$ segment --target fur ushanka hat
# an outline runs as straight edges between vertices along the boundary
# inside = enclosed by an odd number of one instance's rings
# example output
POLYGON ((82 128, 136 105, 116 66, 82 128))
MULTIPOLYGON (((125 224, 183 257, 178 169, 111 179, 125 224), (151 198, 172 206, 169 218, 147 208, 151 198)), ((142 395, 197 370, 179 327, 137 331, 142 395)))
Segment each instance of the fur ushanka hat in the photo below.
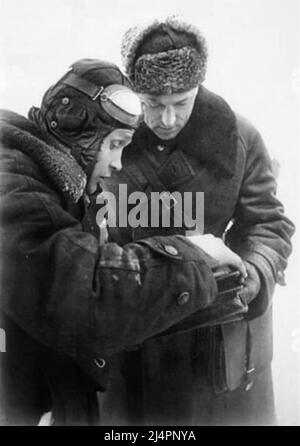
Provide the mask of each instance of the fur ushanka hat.
POLYGON ((196 87, 205 80, 207 60, 207 50, 206 41, 198 29, 194 26, 174 17, 170 17, 163 21, 156 20, 145 26, 136 26, 129 29, 125 34, 122 41, 121 55, 126 72, 134 86, 136 92, 158 95, 169 94, 186 91, 196 87))

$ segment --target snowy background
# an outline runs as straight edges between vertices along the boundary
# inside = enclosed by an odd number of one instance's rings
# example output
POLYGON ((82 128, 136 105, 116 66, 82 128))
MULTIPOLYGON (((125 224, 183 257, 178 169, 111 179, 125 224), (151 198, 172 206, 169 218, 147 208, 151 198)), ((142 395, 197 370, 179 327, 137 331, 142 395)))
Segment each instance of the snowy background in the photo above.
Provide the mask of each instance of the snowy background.
MULTIPOLYGON (((208 41, 210 55, 205 86, 223 96, 234 109, 252 121, 261 132, 272 157, 279 163, 278 194, 284 204, 288 215, 295 223, 300 222, 298 190, 299 192, 300 91, 300 0, 111 0, 0 0, 0 108, 8 108, 25 115, 31 105, 39 105, 43 92, 62 75, 72 62, 84 57, 107 59, 120 64, 119 48, 122 34, 130 25, 172 13, 180 13, 200 27, 208 41)), ((275 350, 273 369, 276 401, 279 425, 300 425, 300 335, 299 250, 299 233, 294 238, 294 250, 286 276, 288 285, 277 290, 274 299, 274 342, 275 350)))

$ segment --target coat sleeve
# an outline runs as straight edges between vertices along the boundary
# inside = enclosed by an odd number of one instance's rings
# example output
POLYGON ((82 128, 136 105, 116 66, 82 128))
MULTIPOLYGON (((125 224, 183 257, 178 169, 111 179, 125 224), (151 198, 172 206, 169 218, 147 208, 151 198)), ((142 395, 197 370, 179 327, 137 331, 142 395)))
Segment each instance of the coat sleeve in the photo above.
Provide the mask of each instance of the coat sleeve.
POLYGON ((29 184, 15 184, 12 192, 5 195, 1 203, 2 213, 2 290, 1 305, 6 314, 35 339, 50 347, 76 358, 83 353, 87 357, 106 356, 141 342, 164 330, 200 309, 205 308, 215 300, 217 289, 211 270, 212 262, 204 253, 180 236, 151 238, 137 243, 130 243, 122 247, 114 243, 108 243, 100 248, 94 236, 83 231, 81 223, 62 208, 56 196, 35 180, 30 179, 29 184))
POLYGON ((238 252, 242 258, 255 265, 260 274, 261 282, 261 289, 259 295, 250 305, 248 317, 254 317, 264 312, 268 307, 276 282, 284 286, 284 271, 287 265, 287 259, 291 252, 291 237, 294 232, 294 224, 285 216, 283 206, 276 196, 276 182, 273 174, 272 163, 261 136, 257 130, 247 121, 239 117, 238 122, 240 133, 240 144, 245 156, 245 163, 240 168, 244 170, 244 176, 234 216, 232 228, 227 235, 228 241, 232 248, 238 252))

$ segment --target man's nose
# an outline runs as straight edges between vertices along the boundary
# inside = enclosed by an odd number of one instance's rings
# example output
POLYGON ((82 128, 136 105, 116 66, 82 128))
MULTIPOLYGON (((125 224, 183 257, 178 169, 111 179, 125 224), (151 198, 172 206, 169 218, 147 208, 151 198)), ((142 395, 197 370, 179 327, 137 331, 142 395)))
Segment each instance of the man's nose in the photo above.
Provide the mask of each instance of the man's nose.
POLYGON ((121 162, 122 152, 124 150, 115 150, 110 164, 110 167, 117 171, 120 171, 122 168, 122 160, 121 162))
POLYGON ((171 106, 167 106, 163 111, 161 117, 161 121, 164 126, 164 127, 169 128, 173 127, 176 121, 176 116, 174 108, 171 106))

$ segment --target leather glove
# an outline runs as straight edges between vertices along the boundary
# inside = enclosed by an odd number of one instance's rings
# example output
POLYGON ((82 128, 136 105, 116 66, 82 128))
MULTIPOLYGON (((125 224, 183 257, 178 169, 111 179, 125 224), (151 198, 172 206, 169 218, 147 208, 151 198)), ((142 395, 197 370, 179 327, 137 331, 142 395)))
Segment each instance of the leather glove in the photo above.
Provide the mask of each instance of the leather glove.
POLYGON ((250 263, 246 261, 244 261, 245 266, 247 271, 247 276, 245 280, 243 289, 238 293, 240 297, 246 304, 250 304, 252 301, 258 294, 260 289, 261 283, 259 274, 255 266, 250 263))

